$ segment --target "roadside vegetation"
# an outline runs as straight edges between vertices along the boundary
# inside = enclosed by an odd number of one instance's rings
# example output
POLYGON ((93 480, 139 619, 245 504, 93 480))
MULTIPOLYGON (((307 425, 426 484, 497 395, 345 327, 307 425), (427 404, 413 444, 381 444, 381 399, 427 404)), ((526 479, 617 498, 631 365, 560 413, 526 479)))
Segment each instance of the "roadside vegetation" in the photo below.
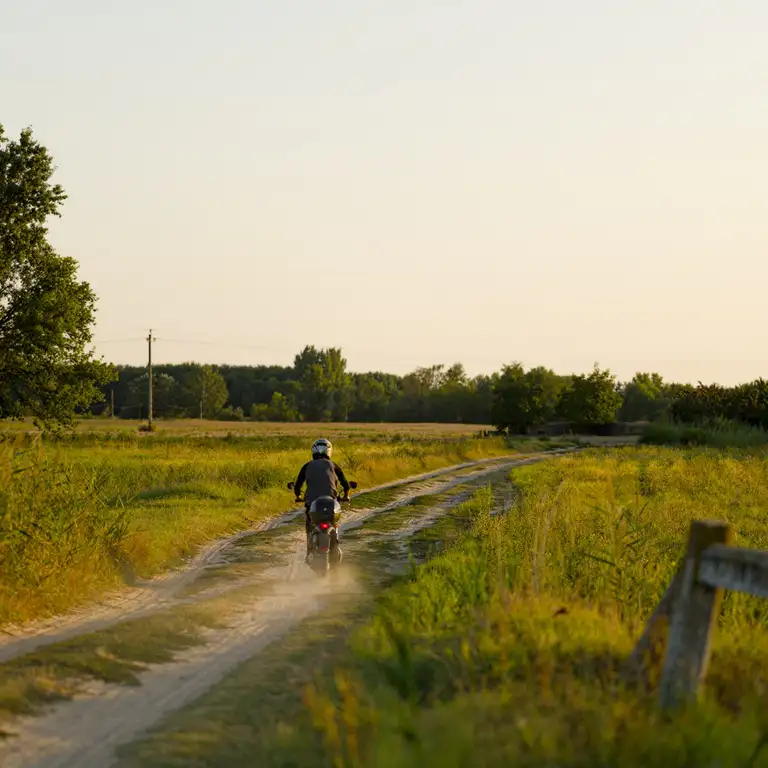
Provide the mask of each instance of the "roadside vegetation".
POLYGON ((768 446, 768 431, 760 427, 721 418, 719 419, 705 419, 700 425, 670 422, 666 421, 648 424, 642 432, 641 442, 652 445, 693 446, 704 446, 723 449, 729 448, 748 449, 768 446))
POLYGON ((765 510, 768 506, 768 458, 764 455, 643 447, 583 454, 514 471, 513 479, 521 491, 516 506, 505 516, 493 516, 492 495, 482 490, 462 507, 469 526, 449 548, 382 593, 371 607, 359 606, 353 616, 316 618, 284 648, 272 648, 265 657, 245 663, 202 699, 173 716, 150 737, 123 751, 123 766, 232 765, 255 753, 264 766, 307 765, 348 767, 557 765, 610 766, 768 766, 768 671, 766 667, 768 602, 731 592, 724 601, 705 695, 699 704, 675 717, 662 717, 655 706, 654 691, 635 688, 621 680, 622 664, 674 572, 691 519, 713 517, 730 521, 742 546, 768 548, 765 510), (270 688, 281 692, 273 709, 270 688))

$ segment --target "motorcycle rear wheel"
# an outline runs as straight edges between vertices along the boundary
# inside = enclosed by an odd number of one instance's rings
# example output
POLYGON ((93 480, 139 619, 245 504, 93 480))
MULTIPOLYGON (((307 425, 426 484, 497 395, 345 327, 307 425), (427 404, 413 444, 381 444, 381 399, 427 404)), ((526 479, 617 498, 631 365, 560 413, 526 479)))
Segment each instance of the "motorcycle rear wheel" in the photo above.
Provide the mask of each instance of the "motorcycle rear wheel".
POLYGON ((341 563, 343 555, 337 536, 333 536, 329 556, 330 567, 333 569, 338 568, 341 563))
POLYGON ((313 532, 310 542, 310 555, 308 563, 310 567, 318 576, 323 577, 327 575, 330 567, 328 547, 323 553, 320 548, 319 536, 313 532))
POLYGON ((310 561, 310 567, 317 576, 322 577, 327 576, 330 568, 328 555, 318 554, 312 557, 310 561))

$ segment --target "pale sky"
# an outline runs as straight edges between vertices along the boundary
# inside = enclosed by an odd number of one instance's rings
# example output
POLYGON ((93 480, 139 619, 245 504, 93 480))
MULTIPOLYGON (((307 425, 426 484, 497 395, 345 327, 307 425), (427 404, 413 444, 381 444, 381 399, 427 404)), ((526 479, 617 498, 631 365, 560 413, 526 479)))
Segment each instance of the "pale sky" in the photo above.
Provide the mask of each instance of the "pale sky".
POLYGON ((489 372, 512 360, 566 372, 588 370, 596 360, 625 379, 638 370, 656 370, 675 380, 735 382, 768 374, 766 345, 768 261, 768 6, 765 0, 260 0, 0 0, 0 122, 12 136, 28 125, 53 154, 69 198, 50 233, 59 252, 75 257, 98 296, 97 351, 114 362, 143 363, 147 328, 155 328, 157 362, 288 363, 304 344, 343 346, 351 369, 405 372, 419 365, 463 361, 470 373, 489 372))

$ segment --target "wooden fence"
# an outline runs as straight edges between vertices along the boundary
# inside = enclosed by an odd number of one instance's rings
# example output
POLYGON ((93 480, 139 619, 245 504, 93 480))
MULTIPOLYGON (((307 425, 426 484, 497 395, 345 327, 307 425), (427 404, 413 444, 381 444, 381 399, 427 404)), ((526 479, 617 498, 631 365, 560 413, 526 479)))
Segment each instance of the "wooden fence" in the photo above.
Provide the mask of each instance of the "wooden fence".
POLYGON ((651 617, 629 660, 627 672, 647 678, 651 670, 660 666, 659 703, 663 709, 674 709, 695 696, 705 679, 710 656, 712 637, 717 621, 724 588, 768 598, 768 551, 753 550, 731 546, 732 532, 728 524, 718 521, 694 521, 691 525, 686 553, 683 562, 651 617))

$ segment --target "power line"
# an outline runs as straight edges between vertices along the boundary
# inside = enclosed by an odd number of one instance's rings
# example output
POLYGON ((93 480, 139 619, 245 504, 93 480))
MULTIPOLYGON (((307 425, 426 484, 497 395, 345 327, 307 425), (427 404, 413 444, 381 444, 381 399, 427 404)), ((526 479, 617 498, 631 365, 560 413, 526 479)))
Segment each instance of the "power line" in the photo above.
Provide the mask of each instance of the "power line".
MULTIPOLYGON (((191 338, 160 337, 154 336, 152 341, 172 344, 201 345, 234 349, 272 350, 280 352, 280 348, 274 345, 256 344, 232 341, 191 338)), ((426 365, 424 356, 417 354, 385 353, 378 356, 384 365, 389 361, 414 361, 426 365)), ((370 353, 370 347, 363 345, 348 345, 331 343, 327 346, 340 346, 345 354, 359 354, 365 352, 370 353)), ((500 365, 499 358, 495 356, 471 356, 470 360, 464 359, 465 363, 500 365)), ((128 337, 130 338, 101 340, 93 341, 95 345, 129 343, 146 341, 146 337, 128 337)), ((441 360, 456 359, 448 354, 439 356, 441 360)))
MULTIPOLYGON (((198 344, 214 346, 221 346, 242 348, 263 349, 276 349, 275 345, 260 345, 243 342, 234 342, 230 341, 205 339, 160 337, 154 336, 152 340, 157 341, 179 344, 198 344)), ((108 344, 133 343, 135 342, 146 341, 146 337, 130 337, 119 339, 97 339, 90 342, 95 345, 108 344)))
POLYGON ((257 345, 237 342, 217 341, 194 339, 179 339, 164 337, 156 337, 157 341, 186 344, 199 344, 217 346, 224 346, 241 348, 264 349, 275 349, 274 345, 257 345))
MULTIPOLYGON (((220 347, 267 350, 278 350, 279 348, 274 345, 254 344, 242 342, 223 341, 187 338, 175 338, 160 336, 154 336, 153 341, 177 344, 196 344, 220 347)), ((423 355, 415 354, 387 354, 383 355, 386 359, 395 360, 424 360, 423 355)), ((145 337, 137 337, 132 339, 124 339, 96 341, 95 344, 118 343, 126 343, 130 341, 146 341, 145 337)), ((369 351, 370 347, 362 346, 354 346, 339 344, 343 352, 369 351)), ((488 361, 495 361, 495 358, 481 358, 488 361)), ((481 359, 473 357, 473 361, 481 359)), ((328 344, 332 347, 336 344, 328 344)))

